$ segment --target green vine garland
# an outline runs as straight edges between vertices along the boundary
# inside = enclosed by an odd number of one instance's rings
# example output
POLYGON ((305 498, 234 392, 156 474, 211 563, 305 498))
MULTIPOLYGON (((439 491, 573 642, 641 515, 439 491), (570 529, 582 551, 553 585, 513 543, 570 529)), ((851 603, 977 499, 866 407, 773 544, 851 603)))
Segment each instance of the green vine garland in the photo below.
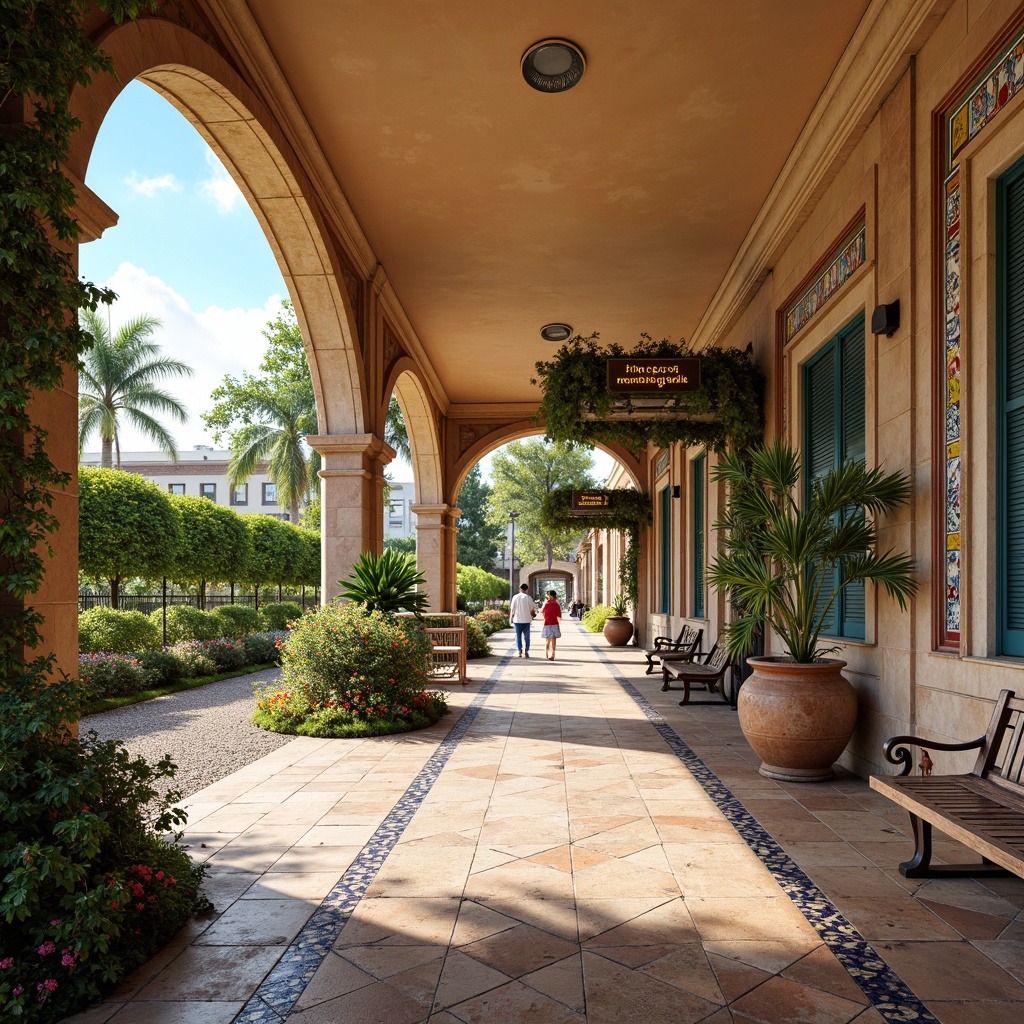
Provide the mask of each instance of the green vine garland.
POLYGON ((548 439, 592 443, 619 443, 637 455, 651 442, 663 449, 677 442, 723 451, 729 446, 742 450, 764 439, 764 378, 749 352, 731 348, 708 348, 696 353, 684 345, 664 339, 656 342, 646 333, 631 351, 616 344, 601 348, 596 334, 586 337, 578 336, 565 343, 551 360, 535 363, 538 378, 531 379, 544 393, 534 422, 544 421, 548 439), (698 357, 701 361, 701 384, 698 391, 672 396, 674 418, 644 418, 629 396, 612 394, 606 389, 606 359, 630 357, 698 357), (623 409, 635 419, 607 419, 611 411, 623 409))
POLYGON ((636 609, 639 593, 638 565, 640 532, 653 523, 650 495, 632 488, 611 489, 601 492, 611 496, 608 509, 581 516, 571 514, 572 489, 560 488, 551 492, 545 497, 541 511, 541 521, 546 529, 557 530, 607 529, 625 533, 628 537, 628 543, 619 567, 619 576, 622 590, 628 597, 631 605, 636 609))
MULTIPOLYGON (((60 526, 52 511, 53 492, 67 486, 71 476, 58 470, 46 452, 46 432, 31 421, 30 406, 34 393, 59 388, 65 365, 74 363, 92 339, 79 328, 77 310, 112 301, 113 293, 78 279, 68 250, 80 236, 74 216, 75 192, 62 170, 72 135, 81 124, 69 111, 72 88, 87 85, 94 73, 112 72, 112 64, 80 27, 95 6, 85 0, 2 0, 0 23, 0 270, 0 587, 0 687, 29 683, 53 669, 53 655, 30 656, 39 644, 42 616, 24 601, 39 589, 44 575, 44 554, 54 554, 47 538, 60 526)), ((149 0, 101 0, 98 4, 118 23, 156 5, 149 0)))

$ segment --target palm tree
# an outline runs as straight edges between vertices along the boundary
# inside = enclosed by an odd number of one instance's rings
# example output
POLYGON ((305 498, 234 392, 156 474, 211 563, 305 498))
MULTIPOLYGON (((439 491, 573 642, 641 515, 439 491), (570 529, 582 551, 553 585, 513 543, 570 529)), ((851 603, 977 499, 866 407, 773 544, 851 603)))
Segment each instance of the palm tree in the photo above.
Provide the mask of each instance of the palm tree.
POLYGON ((181 402, 156 385, 161 378, 171 376, 188 377, 194 372, 186 363, 160 355, 160 346, 149 338, 161 324, 157 318, 142 316, 127 321, 112 338, 108 326, 95 311, 83 310, 80 315, 82 325, 93 338, 93 346, 85 352, 79 367, 79 456, 90 434, 98 430, 102 448, 101 466, 112 469, 116 458, 116 468, 120 469, 119 428, 126 422, 140 431, 176 461, 177 453, 173 437, 154 414, 166 415, 184 424, 188 419, 187 409, 181 402))
POLYGON ((267 473, 277 487, 279 504, 289 507, 290 522, 297 524, 300 503, 308 494, 319 469, 320 459, 318 452, 308 450, 304 442, 305 435, 317 430, 316 412, 300 394, 284 392, 275 393, 265 390, 249 399, 252 413, 262 421, 248 424, 235 433, 232 439, 232 456, 228 469, 229 486, 233 488, 245 483, 256 470, 259 462, 268 461, 267 473))

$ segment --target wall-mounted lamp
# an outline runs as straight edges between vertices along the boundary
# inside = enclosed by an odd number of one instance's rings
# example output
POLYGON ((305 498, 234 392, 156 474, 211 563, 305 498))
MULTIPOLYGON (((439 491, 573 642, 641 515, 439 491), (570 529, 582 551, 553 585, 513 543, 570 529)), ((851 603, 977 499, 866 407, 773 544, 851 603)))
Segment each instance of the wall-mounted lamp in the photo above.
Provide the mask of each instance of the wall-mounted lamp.
POLYGON ((677 484, 672 486, 671 497, 677 499, 681 497, 681 485, 677 484))
POLYGON ((871 332, 876 335, 883 334, 888 338, 892 336, 898 329, 900 325, 900 303, 898 299, 890 303, 876 306, 871 316, 871 332))

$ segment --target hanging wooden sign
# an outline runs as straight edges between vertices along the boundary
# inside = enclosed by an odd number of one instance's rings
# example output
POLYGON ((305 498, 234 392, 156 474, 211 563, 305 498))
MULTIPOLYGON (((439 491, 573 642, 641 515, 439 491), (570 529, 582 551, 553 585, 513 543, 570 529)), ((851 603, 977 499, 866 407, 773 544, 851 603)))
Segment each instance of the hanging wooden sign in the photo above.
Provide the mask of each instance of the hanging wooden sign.
POLYGON ((577 515, 595 514, 607 511, 610 507, 611 497, 610 493, 599 491, 573 491, 571 495, 570 514, 577 515))

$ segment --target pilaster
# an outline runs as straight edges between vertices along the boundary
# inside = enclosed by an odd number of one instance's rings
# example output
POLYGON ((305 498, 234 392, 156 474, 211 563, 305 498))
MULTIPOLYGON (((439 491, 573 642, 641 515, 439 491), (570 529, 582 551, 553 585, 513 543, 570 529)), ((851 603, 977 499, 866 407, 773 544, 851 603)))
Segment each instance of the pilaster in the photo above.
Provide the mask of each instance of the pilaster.
POLYGON ((411 511, 417 516, 416 537, 417 566, 426 578, 426 588, 430 598, 429 610, 449 612, 456 610, 456 538, 458 531, 456 524, 462 510, 446 504, 416 504, 411 506, 411 511))

